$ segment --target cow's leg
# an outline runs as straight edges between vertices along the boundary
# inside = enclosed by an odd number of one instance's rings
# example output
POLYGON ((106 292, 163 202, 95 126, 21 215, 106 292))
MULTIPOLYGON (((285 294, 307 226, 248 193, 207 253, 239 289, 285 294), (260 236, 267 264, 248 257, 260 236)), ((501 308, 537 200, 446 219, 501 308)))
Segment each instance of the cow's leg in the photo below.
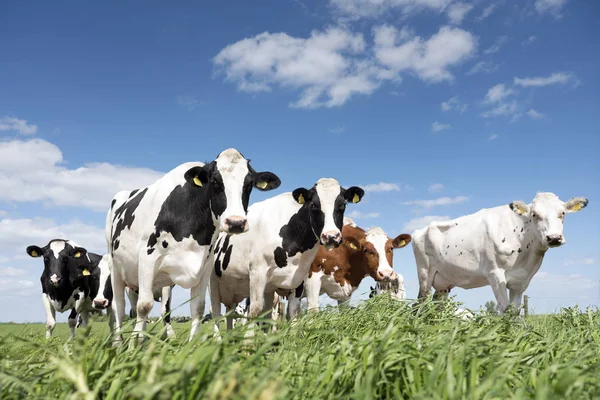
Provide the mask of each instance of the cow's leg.
POLYGON ((433 276, 430 276, 431 269, 428 256, 424 252, 424 248, 414 240, 413 245, 413 251, 417 267, 417 272, 419 284, 418 300, 422 301, 427 298, 431 290, 433 282, 433 276))
POLYGON ((43 292, 42 296, 43 298, 43 302, 46 314, 46 339, 50 339, 52 335, 55 325, 56 321, 55 320, 55 310, 47 294, 43 292))
POLYGON ((115 313, 113 308, 114 300, 110 303, 112 304, 106 309, 107 319, 108 317, 109 331, 112 333, 114 329, 115 321, 115 313))
POLYGON ((233 322, 234 318, 231 315, 231 314, 234 309, 234 307, 228 306, 226 306, 226 322, 227 330, 232 330, 233 328, 233 322))
MULTIPOLYGON (((220 283, 218 276, 211 271, 210 278, 209 287, 210 301, 211 317, 213 321, 213 330, 214 334, 213 336, 219 340, 221 339, 220 334, 220 326, 219 328, 221 314, 220 283)), ((229 316, 227 319, 227 329, 229 329, 229 316)))
POLYGON ((299 313, 301 308, 300 305, 301 298, 300 297, 296 297, 296 295, 295 291, 292 291, 288 297, 287 316, 288 320, 292 320, 297 317, 299 313))
POLYGON ((89 312, 85 310, 82 310, 80 314, 82 322, 82 324, 84 328, 88 326, 89 322, 89 312))
POLYGON ((75 308, 73 308, 70 313, 69 317, 68 318, 68 325, 70 329, 70 338, 68 339, 73 339, 75 336, 75 332, 77 321, 77 312, 75 308))
MULTIPOLYGON (((265 315, 265 319, 269 320, 272 323, 273 319, 273 312, 274 300, 275 292, 265 292, 264 297, 263 314, 265 315)), ((269 323, 264 322, 264 328, 265 333, 269 333, 268 332, 269 323)), ((272 328, 274 328, 274 324, 271 324, 272 328)))
POLYGON ((266 272, 267 268, 253 268, 250 272, 250 304, 248 312, 248 319, 255 318, 262 314, 264 309, 265 291, 267 280, 267 274, 266 272))
MULTIPOLYGON (((198 332, 203 319, 206 300, 205 298, 211 274, 210 268, 201 272, 199 283, 194 287, 191 288, 190 293, 191 300, 190 301, 190 312, 192 320, 189 340, 190 342, 198 332)), ((212 318, 214 318, 213 314, 212 318)), ((220 311, 220 304, 219 309, 220 311)))
POLYGON ((318 312, 319 308, 319 299, 321 288, 321 279, 322 273, 313 273, 311 277, 305 279, 304 284, 304 292, 306 296, 307 300, 307 307, 308 311, 313 312, 318 312))
POLYGON ((509 303, 507 292, 506 283, 506 279, 504 271, 498 268, 494 268, 488 273, 487 278, 491 286, 499 306, 499 311, 502 316, 508 307, 509 303))
POLYGON ((166 286, 162 288, 161 295, 161 315, 163 319, 165 327, 165 333, 163 334, 163 338, 165 335, 169 338, 173 338, 176 336, 171 323, 171 304, 172 286, 166 286))
POLYGON ((120 273, 113 269, 114 273, 111 274, 111 283, 113 290, 113 299, 112 306, 115 319, 114 344, 122 343, 123 339, 121 330, 125 313, 125 284, 120 273))
POLYGON ((137 307, 138 295, 133 289, 129 288, 125 288, 126 293, 130 304, 130 309, 129 316, 131 319, 135 319, 137 317, 137 313, 136 309, 137 307))
POLYGON ((520 315, 523 292, 524 291, 518 291, 513 289, 509 289, 509 296, 510 304, 514 307, 515 311, 519 313, 520 315))

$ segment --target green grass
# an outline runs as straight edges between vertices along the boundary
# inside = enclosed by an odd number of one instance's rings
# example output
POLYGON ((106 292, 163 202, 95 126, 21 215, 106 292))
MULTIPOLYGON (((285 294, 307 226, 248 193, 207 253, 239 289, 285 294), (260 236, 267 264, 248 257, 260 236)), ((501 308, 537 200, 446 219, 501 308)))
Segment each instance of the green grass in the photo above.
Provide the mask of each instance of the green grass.
POLYGON ((292 324, 283 324, 275 334, 257 335, 252 348, 244 347, 244 327, 223 334, 222 342, 213 340, 210 323, 205 325, 200 335, 191 343, 186 343, 189 323, 174 324, 178 337, 171 341, 163 341, 154 336, 141 346, 113 348, 107 337, 107 323, 94 323, 88 330, 78 329, 76 340, 66 343, 68 328, 63 324, 57 327, 55 337, 48 342, 44 339, 44 325, 0 325, 0 399, 34 398, 255 399, 402 399, 587 399, 600 398, 600 311, 569 308, 556 315, 530 316, 526 320, 488 315, 477 316, 473 321, 463 321, 453 316, 450 308, 428 303, 416 309, 383 296, 377 296, 354 309, 329 309, 316 315, 304 315, 292 324))

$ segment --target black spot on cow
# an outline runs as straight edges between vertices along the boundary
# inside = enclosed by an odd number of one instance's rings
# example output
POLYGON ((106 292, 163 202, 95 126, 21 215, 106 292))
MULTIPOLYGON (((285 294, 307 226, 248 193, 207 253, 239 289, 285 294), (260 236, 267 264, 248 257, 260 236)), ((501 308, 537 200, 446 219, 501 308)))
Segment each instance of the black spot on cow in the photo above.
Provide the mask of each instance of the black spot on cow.
POLYGON ((455 245, 455 248, 457 248, 457 245, 455 245))
POLYGON ((121 241, 117 240, 113 243, 113 247, 112 249, 113 251, 118 249, 120 244, 120 242, 121 241))
POLYGON ((512 254, 516 251, 514 250, 512 250, 511 253, 512 254))
POLYGON ((148 248, 147 253, 149 255, 150 255, 154 252, 155 248, 148 248))
POLYGON ((111 305, 113 298, 113 293, 111 279, 111 275, 109 274, 106 281, 103 293, 103 297, 107 300, 109 301, 109 306, 111 305))
POLYGON ((230 261, 233 245, 230 245, 227 249, 225 253, 225 255, 223 259, 223 270, 226 270, 230 261))
POLYGON ((531 244, 527 244, 526 248, 529 249, 530 245, 531 244))
POLYGON ((80 294, 78 293, 73 296, 73 297, 76 301, 80 299, 80 294))
POLYGON ((522 233, 524 229, 522 226, 520 233, 521 232, 522 233))
POLYGON ((459 255, 460 256, 464 253, 462 252, 460 252, 459 255))
POLYGON ((168 242, 165 240, 163 240, 162 244, 163 248, 167 248, 168 246, 168 242))
POLYGON ((69 320, 75 320, 77 316, 77 313, 75 308, 73 308, 70 313, 68 317, 69 320))
POLYGON ((502 243, 504 243, 506 239, 507 238, 503 238, 502 241, 502 243))
POLYGON ((113 199, 111 203, 111 210, 113 208, 116 202, 116 199, 113 199))
POLYGON ((219 277, 221 277, 222 276, 221 263, 220 259, 218 257, 215 261, 214 266, 215 270, 215 274, 219 277))
POLYGON ((458 224, 459 223, 455 222, 455 226, 458 226, 458 224))
POLYGON ((519 248, 518 251, 518 253, 521 253, 522 252, 522 248, 519 248))
POLYGON ((304 195, 305 201, 301 207, 280 230, 279 234, 282 239, 282 247, 285 251, 288 257, 292 257, 298 253, 302 253, 314 247, 319 240, 317 236, 323 231, 325 216, 321 209, 320 199, 314 187, 304 195))
POLYGON ((216 255, 214 264, 215 268, 215 272, 217 276, 221 277, 224 270, 226 270, 230 261, 233 245, 229 245, 231 235, 225 235, 224 239, 220 237, 215 248, 215 253, 216 255), (219 251, 217 255, 217 248, 219 251))
POLYGON ((450 246, 449 244, 447 247, 447 250, 450 246))
POLYGON ((295 294, 296 298, 301 298, 303 294, 304 288, 304 282, 302 282, 295 290, 295 294))
POLYGON ((129 198, 132 198, 139 190, 140 189, 136 189, 134 190, 130 193, 129 198))
POLYGON ((281 268, 286 266, 287 264, 287 256, 284 249, 281 247, 277 247, 274 251, 274 259, 277 266, 281 268))
POLYGON ((113 217, 112 236, 111 240, 113 249, 122 231, 126 228, 130 229, 135 219, 134 213, 142 200, 148 189, 146 187, 144 190, 131 197, 114 211, 113 217))
POLYGON ((219 253, 220 249, 220 244, 222 239, 220 238, 219 238, 216 243, 215 245, 214 252, 215 255, 219 253))

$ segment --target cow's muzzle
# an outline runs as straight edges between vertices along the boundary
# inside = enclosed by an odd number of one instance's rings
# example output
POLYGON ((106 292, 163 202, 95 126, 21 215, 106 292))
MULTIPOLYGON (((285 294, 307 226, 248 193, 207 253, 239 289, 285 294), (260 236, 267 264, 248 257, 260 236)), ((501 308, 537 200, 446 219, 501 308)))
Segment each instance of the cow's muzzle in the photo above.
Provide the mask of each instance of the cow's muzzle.
POLYGON ((238 234, 246 232, 248 229, 247 219, 243 217, 230 217, 225 219, 225 227, 224 232, 231 234, 238 234))
POLYGON ((564 243, 564 239, 563 235, 559 234, 554 234, 556 235, 550 235, 546 236, 547 243, 549 247, 556 247, 560 246, 564 243))
POLYGON ((341 232, 337 231, 328 231, 330 232, 325 232, 321 234, 320 240, 322 245, 328 250, 339 247, 339 244, 340 246, 342 240, 342 236, 341 232))
POLYGON ((94 299, 93 302, 93 307, 96 309, 102 310, 107 308, 109 305, 109 301, 106 299, 94 299))

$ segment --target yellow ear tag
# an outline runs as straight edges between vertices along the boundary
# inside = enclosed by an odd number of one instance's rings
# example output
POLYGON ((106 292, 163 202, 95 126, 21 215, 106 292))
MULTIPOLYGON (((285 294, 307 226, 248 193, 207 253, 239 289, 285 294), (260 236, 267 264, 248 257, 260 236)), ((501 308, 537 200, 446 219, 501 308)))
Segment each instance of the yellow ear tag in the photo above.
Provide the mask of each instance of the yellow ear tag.
POLYGON ((305 202, 304 198, 302 194, 301 193, 298 197, 297 202, 300 204, 304 204, 305 202))
POLYGON ((256 187, 257 187, 261 189, 265 189, 267 187, 268 183, 266 182, 258 182, 257 184, 256 182, 256 187))
POLYGON ((406 242, 405 240, 401 240, 398 244, 398 247, 402 247, 405 246, 406 242))
POLYGON ((31 256, 33 257, 37 257, 38 255, 38 253, 34 250, 32 251, 31 252, 31 256))
POLYGON ((360 200, 360 198, 358 194, 354 194, 354 195, 352 199, 352 203, 358 203, 360 200))
POLYGON ((80 252, 76 252, 78 253, 75 253, 74 258, 80 258, 81 257, 81 253, 80 252))
POLYGON ((350 248, 354 249, 355 250, 359 249, 357 247, 354 243, 349 243, 350 248))
POLYGON ((579 211, 582 207, 581 203, 578 203, 576 204, 572 207, 571 208, 572 211, 579 211))
POLYGON ((88 269, 84 269, 82 273, 84 276, 89 276, 90 274, 89 270, 88 269))
POLYGON ((194 184, 199 187, 203 187, 203 185, 201 181, 198 176, 195 176, 193 180, 194 184))

